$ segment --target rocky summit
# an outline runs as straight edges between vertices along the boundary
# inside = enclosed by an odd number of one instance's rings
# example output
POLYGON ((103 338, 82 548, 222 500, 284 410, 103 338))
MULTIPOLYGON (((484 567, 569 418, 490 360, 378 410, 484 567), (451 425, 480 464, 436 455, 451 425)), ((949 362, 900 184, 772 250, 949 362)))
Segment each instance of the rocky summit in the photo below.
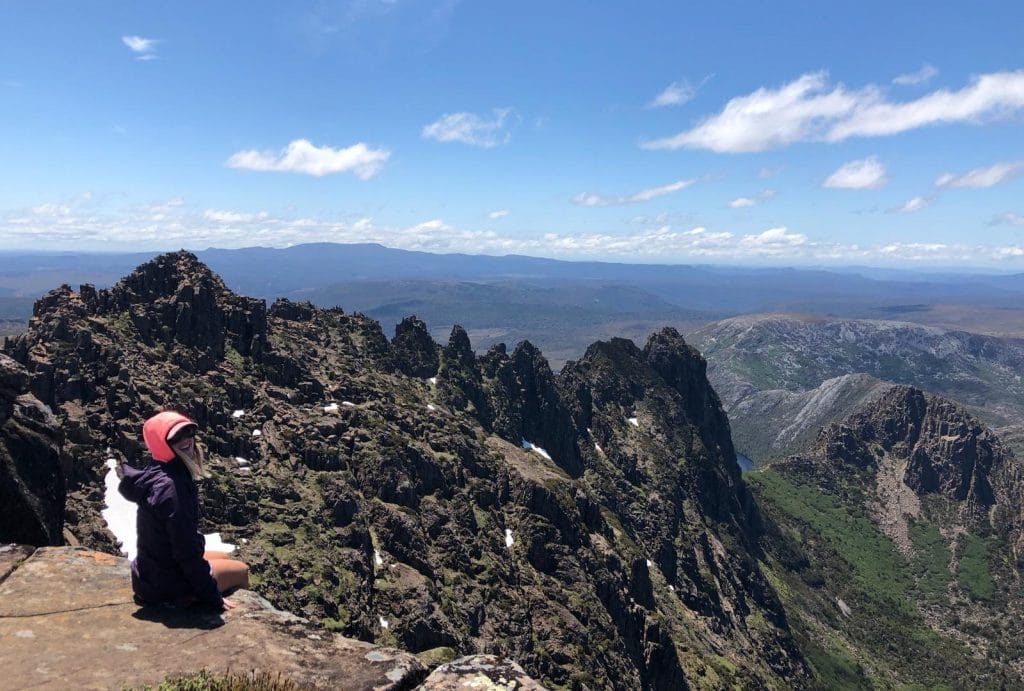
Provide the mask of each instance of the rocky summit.
MULTIPOLYGON (((16 538, 35 545, 67 541, 116 555, 121 547, 100 516, 107 461, 145 463, 140 423, 161 408, 176 408, 198 421, 210 476, 201 483, 203 532, 219 531, 253 567, 253 589, 271 602, 332 632, 409 651, 431 666, 477 652, 511 658, 547 687, 572 689, 795 688, 813 685, 812 669, 794 637, 773 572, 760 568, 773 533, 739 473, 725 412, 707 380, 705 360, 671 328, 654 334, 642 349, 626 339, 596 343, 556 375, 533 345, 495 346, 478 358, 460 326, 442 348, 415 316, 402 321, 390 341, 377 323, 362 315, 279 300, 267 309, 264 302, 236 295, 188 252, 158 256, 108 290, 61 287, 37 302, 27 333, 6 342, 4 351, 19 364, 4 364, 5 447, 30 438, 32 449, 11 456, 47 459, 20 494, 31 529, 16 538)), ((3 490, 19 483, 6 464, 3 490)))

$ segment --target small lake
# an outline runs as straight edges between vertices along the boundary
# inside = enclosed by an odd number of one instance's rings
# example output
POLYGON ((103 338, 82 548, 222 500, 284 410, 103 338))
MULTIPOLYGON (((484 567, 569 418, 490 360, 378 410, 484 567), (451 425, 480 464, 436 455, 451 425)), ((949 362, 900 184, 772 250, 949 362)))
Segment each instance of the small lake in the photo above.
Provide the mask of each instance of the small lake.
POLYGON ((751 459, 742 454, 737 452, 736 455, 736 459, 737 463, 740 467, 742 472, 745 472, 753 469, 755 465, 751 459))

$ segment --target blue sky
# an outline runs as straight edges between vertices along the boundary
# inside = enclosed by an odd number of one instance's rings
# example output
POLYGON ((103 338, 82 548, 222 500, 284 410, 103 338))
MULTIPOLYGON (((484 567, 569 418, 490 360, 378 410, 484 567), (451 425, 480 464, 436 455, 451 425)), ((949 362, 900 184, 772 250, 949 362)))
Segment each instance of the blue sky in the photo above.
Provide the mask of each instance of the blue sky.
POLYGON ((116 3, 7 0, 0 4, 0 248, 119 250, 292 245, 309 241, 372 242, 408 249, 644 262, 809 265, 987 266, 1024 270, 1024 3, 975 2, 967 10, 939 6, 957 3, 682 3, 393 1, 116 3))

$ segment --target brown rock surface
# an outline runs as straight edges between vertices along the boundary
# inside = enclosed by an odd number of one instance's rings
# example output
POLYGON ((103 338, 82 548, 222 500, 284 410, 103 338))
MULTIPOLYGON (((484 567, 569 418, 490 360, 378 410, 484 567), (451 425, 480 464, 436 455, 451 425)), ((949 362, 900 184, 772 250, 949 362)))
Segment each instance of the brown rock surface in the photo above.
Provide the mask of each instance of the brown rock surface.
POLYGON ((418 691, 456 691, 463 690, 496 691, 540 691, 544 688, 527 675, 523 669, 511 660, 503 659, 490 655, 475 655, 461 658, 440 666, 418 687, 418 691))
POLYGON ((72 548, 40 548, 19 564, 31 548, 9 546, 0 550, 0 579, 12 563, 17 566, 0 583, 0 666, 4 688, 53 688, 110 689, 160 683, 166 676, 203 670, 214 672, 258 670, 278 674, 304 687, 334 689, 409 689, 426 673, 422 665, 411 655, 338 636, 313 627, 298 617, 275 609, 252 591, 238 591, 232 598, 239 607, 223 614, 199 610, 140 607, 132 601, 127 560, 102 553, 72 548))

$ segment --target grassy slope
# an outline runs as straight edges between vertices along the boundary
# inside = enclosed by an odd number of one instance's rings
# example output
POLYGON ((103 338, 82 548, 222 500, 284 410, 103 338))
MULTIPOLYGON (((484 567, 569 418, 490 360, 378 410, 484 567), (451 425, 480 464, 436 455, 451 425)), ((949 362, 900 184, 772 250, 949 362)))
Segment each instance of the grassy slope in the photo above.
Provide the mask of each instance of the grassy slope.
POLYGON ((849 497, 844 501, 768 467, 745 475, 775 530, 769 530, 765 542, 765 567, 790 612, 792 627, 823 688, 866 688, 879 687, 972 688, 996 686, 1005 681, 1006 668, 998 664, 999 658, 1017 654, 1007 639, 991 640, 992 659, 977 659, 960 640, 935 629, 960 624, 954 600, 959 592, 969 593, 979 607, 987 602, 995 609, 997 597, 991 576, 995 566, 986 542, 977 536, 968 536, 959 561, 958 586, 951 587, 950 550, 935 524, 925 520, 912 526, 913 558, 904 558, 849 497), (840 612, 839 599, 851 609, 849 617, 840 612), (937 615, 946 616, 938 627, 933 626, 937 615))

